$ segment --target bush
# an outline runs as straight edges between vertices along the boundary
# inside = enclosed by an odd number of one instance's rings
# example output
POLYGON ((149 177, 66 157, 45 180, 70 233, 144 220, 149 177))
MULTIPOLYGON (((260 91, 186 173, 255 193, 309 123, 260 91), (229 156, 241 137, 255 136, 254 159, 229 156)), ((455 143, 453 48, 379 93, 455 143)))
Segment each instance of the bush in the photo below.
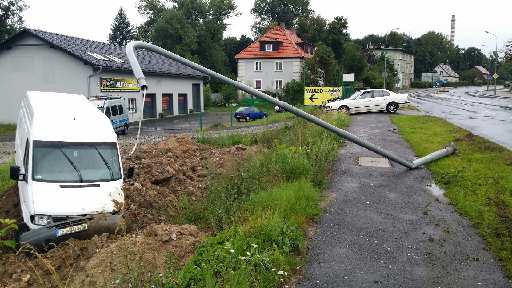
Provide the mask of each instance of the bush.
POLYGON ((222 99, 223 103, 221 104, 228 104, 237 102, 237 91, 235 87, 231 85, 223 85, 220 90, 221 96, 222 94, 222 99))
POLYGON ((302 81, 293 80, 289 82, 288 82, 283 89, 282 95, 282 99, 279 99, 293 105, 299 105, 303 103, 304 101, 304 85, 302 81))
POLYGON ((424 81, 413 81, 411 84, 411 88, 431 88, 433 87, 433 83, 432 82, 424 81))

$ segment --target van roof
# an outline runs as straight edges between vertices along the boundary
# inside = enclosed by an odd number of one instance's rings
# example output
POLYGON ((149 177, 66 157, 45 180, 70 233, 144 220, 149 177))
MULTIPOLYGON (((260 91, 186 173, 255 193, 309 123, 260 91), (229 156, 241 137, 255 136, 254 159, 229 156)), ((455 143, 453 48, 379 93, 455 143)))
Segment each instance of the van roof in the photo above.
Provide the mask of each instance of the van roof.
POLYGON ((27 96, 32 120, 31 129, 33 140, 50 141, 75 142, 117 142, 117 136, 114 131, 109 119, 100 111, 83 95, 49 92, 28 91, 27 96))

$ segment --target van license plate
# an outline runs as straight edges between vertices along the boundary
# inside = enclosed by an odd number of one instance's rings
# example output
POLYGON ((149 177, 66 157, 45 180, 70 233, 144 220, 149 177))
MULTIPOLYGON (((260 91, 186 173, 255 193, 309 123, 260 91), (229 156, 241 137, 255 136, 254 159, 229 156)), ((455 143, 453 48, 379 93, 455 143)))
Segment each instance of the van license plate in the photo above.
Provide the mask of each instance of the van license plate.
POLYGON ((69 227, 57 230, 57 237, 60 237, 69 234, 80 232, 88 229, 88 227, 87 223, 85 223, 83 224, 69 227))

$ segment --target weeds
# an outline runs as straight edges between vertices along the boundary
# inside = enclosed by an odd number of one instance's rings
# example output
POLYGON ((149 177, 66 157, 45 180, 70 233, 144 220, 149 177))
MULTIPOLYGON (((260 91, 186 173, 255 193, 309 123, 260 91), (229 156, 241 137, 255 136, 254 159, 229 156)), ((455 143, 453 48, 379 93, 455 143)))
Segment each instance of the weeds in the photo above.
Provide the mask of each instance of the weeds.
POLYGON ((15 185, 16 182, 11 180, 9 175, 10 167, 13 163, 15 161, 9 161, 9 162, 1 164, 0 165, 0 195, 4 192, 11 188, 15 185))
MULTIPOLYGON (((338 137, 318 127, 296 119, 290 126, 256 135, 232 135, 215 138, 201 138, 201 142, 220 147, 242 144, 247 145, 258 145, 262 147, 260 153, 245 160, 235 170, 212 176, 206 197, 200 201, 194 202, 182 198, 182 210, 184 215, 184 222, 198 224, 214 231, 216 235, 208 239, 197 249, 195 254, 180 272, 171 270, 172 280, 168 280, 167 285, 171 287, 274 287, 282 285, 300 267, 305 247, 305 224, 320 213, 321 190, 327 178, 327 169, 331 160, 335 158, 341 141, 338 137)), ((335 114, 321 115, 332 123, 340 127, 349 123, 346 116, 335 114)))
POLYGON ((18 230, 18 227, 16 223, 16 220, 8 219, 0 219, 0 251, 5 248, 10 249, 14 249, 16 248, 16 244, 15 240, 11 239, 3 240, 13 234, 14 231, 18 230))

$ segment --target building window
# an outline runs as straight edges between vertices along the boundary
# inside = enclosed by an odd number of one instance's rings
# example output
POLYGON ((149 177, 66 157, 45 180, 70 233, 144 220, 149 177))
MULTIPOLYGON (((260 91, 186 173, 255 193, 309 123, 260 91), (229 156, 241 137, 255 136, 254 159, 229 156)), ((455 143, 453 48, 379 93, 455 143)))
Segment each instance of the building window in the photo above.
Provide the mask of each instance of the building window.
POLYGON ((283 62, 281 61, 276 61, 275 64, 275 71, 283 71, 283 62))
POLYGON ((273 44, 265 44, 265 51, 269 52, 273 51, 273 44))
POLYGON ((255 89, 260 90, 262 89, 262 80, 255 80, 255 89))
POLYGON ((256 61, 255 64, 255 71, 262 71, 262 65, 261 61, 256 61))
POLYGON ((137 103, 136 98, 129 98, 128 103, 128 111, 132 113, 138 112, 137 111, 137 103))
POLYGON ((275 89, 278 90, 282 89, 283 87, 283 80, 279 79, 280 80, 275 80, 275 89))

